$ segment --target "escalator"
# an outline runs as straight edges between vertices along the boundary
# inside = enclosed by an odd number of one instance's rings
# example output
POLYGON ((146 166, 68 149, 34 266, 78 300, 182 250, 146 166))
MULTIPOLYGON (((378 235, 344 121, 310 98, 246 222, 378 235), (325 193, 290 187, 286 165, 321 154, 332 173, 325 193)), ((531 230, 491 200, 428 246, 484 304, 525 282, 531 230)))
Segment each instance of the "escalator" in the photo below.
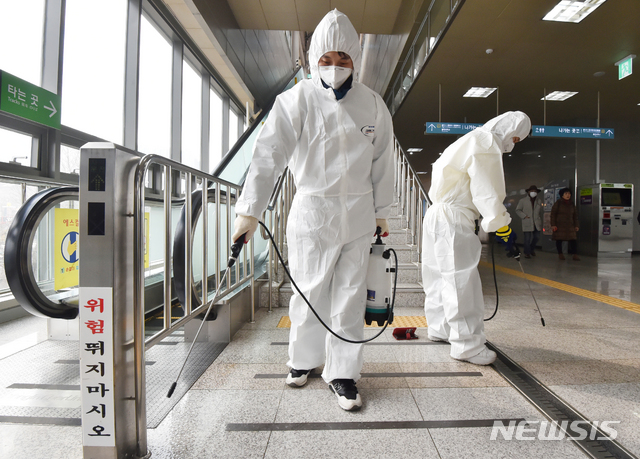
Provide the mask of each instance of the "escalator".
MULTIPOLYGON (((46 189, 31 197, 18 211, 9 230, 5 244, 4 259, 7 282, 18 303, 29 313, 40 317, 72 320, 78 316, 78 303, 79 289, 77 285, 60 289, 56 289, 51 275, 40 275, 37 265, 42 264, 39 260, 43 257, 53 266, 51 252, 57 249, 51 241, 53 210, 60 207, 77 208, 79 196, 78 187, 71 186, 46 189)), ((187 236, 187 232, 195 233, 202 211, 202 191, 198 189, 192 193, 190 213, 185 207, 185 198, 172 198, 171 209, 179 214, 173 238, 173 256, 170 264, 172 271, 171 289, 172 305, 180 310, 191 290, 191 304, 199 306, 203 282, 191 277, 191 286, 186 281, 185 250, 194 251, 193 238, 187 236), (188 214, 192 216, 190 224, 186 224, 188 214), (191 247, 187 248, 187 240, 191 240, 191 247)), ((239 186, 243 183, 250 164, 254 142, 260 127, 268 115, 270 106, 264 109, 254 123, 238 140, 221 161, 212 175, 239 186)), ((157 273, 161 267, 164 272, 164 263, 156 269, 145 269, 145 312, 150 320, 163 306, 163 275, 157 273)), ((264 272, 260 268, 267 258, 268 250, 266 241, 256 237, 254 272, 258 274, 264 272)), ((215 204, 216 196, 226 205, 234 205, 237 197, 211 187, 207 194, 209 204, 215 204)), ((291 80, 280 92, 289 89, 302 77, 302 72, 297 68, 291 80)), ((216 286, 216 273, 207 277, 207 285, 216 286)))

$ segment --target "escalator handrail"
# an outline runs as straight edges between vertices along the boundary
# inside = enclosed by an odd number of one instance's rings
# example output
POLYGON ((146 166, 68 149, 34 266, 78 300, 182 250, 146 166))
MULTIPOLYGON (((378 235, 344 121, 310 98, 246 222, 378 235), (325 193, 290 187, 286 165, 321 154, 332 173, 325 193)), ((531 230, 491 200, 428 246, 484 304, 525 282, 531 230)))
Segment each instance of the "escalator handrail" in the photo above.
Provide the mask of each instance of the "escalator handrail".
POLYGON ((48 318, 73 319, 78 316, 78 305, 67 304, 60 302, 53 302, 42 293, 34 276, 31 259, 33 240, 39 225, 48 210, 60 202, 79 198, 78 187, 70 186, 47 189, 42 191, 29 198, 16 214, 10 227, 5 244, 4 261, 6 278, 14 297, 23 308, 35 316, 48 318))

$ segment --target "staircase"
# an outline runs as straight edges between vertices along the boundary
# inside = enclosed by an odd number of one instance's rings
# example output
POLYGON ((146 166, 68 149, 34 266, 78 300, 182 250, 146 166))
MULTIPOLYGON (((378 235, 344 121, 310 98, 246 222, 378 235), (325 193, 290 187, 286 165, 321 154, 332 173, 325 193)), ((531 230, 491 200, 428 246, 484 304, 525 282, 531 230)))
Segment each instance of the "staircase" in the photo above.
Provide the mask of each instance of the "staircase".
MULTIPOLYGON (((423 308, 425 297, 421 279, 420 258, 416 245, 411 244, 412 237, 407 227, 407 217, 403 215, 398 215, 400 205, 394 205, 389 221, 390 231, 389 237, 383 239, 388 248, 394 248, 398 258, 398 275, 395 300, 395 308, 410 307, 416 307, 423 308)), ((272 272, 271 308, 283 307, 287 308, 293 292, 291 284, 283 270, 280 266, 277 274, 272 272)), ((269 308, 269 290, 268 279, 261 279, 259 287, 259 307, 269 308)), ((287 259, 285 243, 285 250, 282 257, 287 259)), ((392 254, 391 259, 393 264, 394 258, 392 254)))

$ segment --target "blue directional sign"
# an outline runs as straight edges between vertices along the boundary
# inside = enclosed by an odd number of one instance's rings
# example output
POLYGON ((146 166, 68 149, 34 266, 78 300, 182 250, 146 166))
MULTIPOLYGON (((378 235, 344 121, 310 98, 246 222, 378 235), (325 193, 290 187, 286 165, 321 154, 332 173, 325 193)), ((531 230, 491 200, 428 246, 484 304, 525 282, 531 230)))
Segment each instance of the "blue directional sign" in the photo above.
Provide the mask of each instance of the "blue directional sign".
POLYGON ((610 128, 577 127, 553 126, 546 126, 534 125, 532 128, 532 137, 549 137, 572 138, 606 139, 614 139, 614 129, 610 128))
POLYGON ((465 134, 483 125, 482 124, 464 123, 451 123, 431 122, 427 122, 426 127, 425 134, 465 134))

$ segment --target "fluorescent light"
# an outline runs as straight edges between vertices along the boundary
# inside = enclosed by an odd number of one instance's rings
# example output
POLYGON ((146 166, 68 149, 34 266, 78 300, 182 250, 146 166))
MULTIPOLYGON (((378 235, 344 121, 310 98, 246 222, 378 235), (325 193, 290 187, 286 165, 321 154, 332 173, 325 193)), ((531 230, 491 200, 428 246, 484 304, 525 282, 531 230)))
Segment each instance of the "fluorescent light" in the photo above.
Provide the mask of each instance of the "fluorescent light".
MULTIPOLYGON (((563 101, 577 94, 577 92, 565 91, 554 91, 546 96, 546 100, 549 101, 563 101)), ((544 96, 541 100, 545 100, 544 96)))
POLYGON ((494 92, 497 88, 479 87, 473 87, 468 90, 466 94, 463 95, 463 97, 480 97, 485 98, 487 97, 494 92))
POLYGON ((598 7, 606 1, 604 0, 586 0, 582 1, 568 0, 562 0, 542 19, 548 21, 567 22, 578 23, 591 13, 598 7))
POLYGON ((422 148, 409 148, 407 151, 410 153, 419 152, 423 150, 422 148))

